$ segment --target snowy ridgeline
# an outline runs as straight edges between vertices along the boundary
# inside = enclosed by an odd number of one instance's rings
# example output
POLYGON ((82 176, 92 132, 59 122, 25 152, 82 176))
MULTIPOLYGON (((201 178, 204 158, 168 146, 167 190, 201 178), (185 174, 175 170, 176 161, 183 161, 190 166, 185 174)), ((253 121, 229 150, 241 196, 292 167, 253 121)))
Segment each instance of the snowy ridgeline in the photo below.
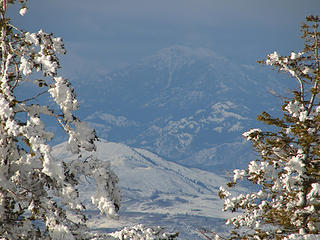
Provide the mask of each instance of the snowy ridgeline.
POLYGON ((101 112, 96 112, 88 116, 85 120, 103 136, 116 135, 121 138, 120 135, 128 135, 128 133, 136 133, 134 137, 121 142, 149 150, 164 157, 169 160, 186 166, 193 167, 217 173, 221 170, 230 170, 233 168, 245 167, 245 164, 241 164, 243 156, 250 154, 248 144, 241 140, 239 132, 244 131, 248 126, 251 121, 245 115, 247 110, 245 106, 238 105, 230 101, 216 103, 206 109, 201 109, 185 117, 175 120, 169 120, 164 123, 154 123, 149 126, 145 126, 142 122, 132 121, 123 116, 117 116, 101 112), (234 139, 224 142, 227 135, 234 139), (227 143, 229 145, 228 150, 224 150, 227 143), (218 156, 214 153, 218 151, 218 156), (185 157, 180 159, 181 155, 185 157), (242 153, 246 150, 246 154, 242 153))
MULTIPOLYGON (((203 227, 221 232, 225 230, 224 219, 228 216, 220 210, 223 208, 223 203, 218 196, 219 187, 225 185, 227 181, 213 173, 200 170, 187 168, 171 162, 166 161, 154 154, 144 149, 131 148, 123 144, 109 142, 102 140, 97 143, 97 154, 99 158, 111 162, 111 166, 119 177, 123 196, 123 201, 120 210, 120 220, 115 220, 107 219, 103 216, 99 215, 98 211, 94 208, 89 197, 95 190, 93 185, 90 179, 83 179, 83 186, 80 192, 80 198, 91 207, 87 211, 90 218, 90 227, 98 231, 109 231, 120 228, 124 226, 131 226, 140 223, 151 226, 162 226, 171 231, 179 231, 181 239, 198 238, 197 230, 203 227)), ((58 144, 54 149, 54 154, 58 156, 62 159, 71 160, 74 156, 66 151, 66 143, 58 144)))
POLYGON ((259 127, 255 120, 257 115, 263 110, 268 111, 279 104, 278 99, 272 97, 268 90, 275 92, 280 95, 293 85, 288 81, 282 80, 281 76, 269 72, 264 68, 256 66, 243 66, 215 53, 210 49, 175 45, 161 50, 157 53, 143 59, 136 59, 135 63, 102 75, 96 74, 76 76, 73 79, 81 104, 81 115, 97 132, 99 136, 114 142, 121 142, 131 146, 147 149, 171 161, 192 167, 208 170, 219 174, 218 170, 229 170, 233 168, 244 168, 248 163, 249 157, 243 157, 251 153, 250 147, 243 145, 241 137, 242 132, 253 127, 259 127), (219 155, 195 161, 191 161, 206 152, 219 151, 219 155), (234 145, 232 151, 226 148, 224 144, 234 145))

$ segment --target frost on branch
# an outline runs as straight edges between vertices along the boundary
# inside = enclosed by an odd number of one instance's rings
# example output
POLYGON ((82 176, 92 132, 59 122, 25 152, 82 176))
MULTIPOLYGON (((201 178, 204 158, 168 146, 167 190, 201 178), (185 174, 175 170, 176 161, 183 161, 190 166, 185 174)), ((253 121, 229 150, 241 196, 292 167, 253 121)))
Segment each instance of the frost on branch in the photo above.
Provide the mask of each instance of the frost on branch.
POLYGON ((238 212, 239 214, 227 220, 227 224, 233 225, 234 229, 231 235, 231 239, 300 239, 320 239, 320 115, 319 88, 320 74, 320 46, 319 17, 309 16, 306 23, 302 27, 303 37, 305 41, 305 48, 299 53, 292 52, 289 56, 281 56, 276 52, 268 55, 267 60, 260 62, 272 66, 279 71, 287 73, 297 81, 298 87, 289 98, 285 98, 282 108, 283 114, 282 118, 275 118, 264 111, 257 119, 273 127, 273 131, 263 131, 259 129, 252 129, 247 132, 243 133, 243 137, 252 143, 254 149, 259 155, 259 159, 250 162, 247 169, 242 170, 236 169, 234 173, 233 181, 227 185, 232 187, 242 180, 248 181, 255 185, 253 192, 235 196, 225 189, 220 187, 219 196, 224 199, 224 211, 238 212))
MULTIPOLYGON (((1 26, 0 44, 1 54, 0 101, 0 231, 1 239, 90 239, 92 236, 86 228, 86 217, 83 213, 85 206, 80 202, 78 189, 81 182, 81 177, 91 178, 96 182, 97 191, 92 197, 92 201, 102 213, 111 217, 117 217, 117 212, 120 206, 120 192, 117 186, 118 179, 108 163, 95 158, 95 143, 97 139, 95 131, 82 122, 72 113, 79 108, 74 91, 69 82, 57 74, 60 66, 58 55, 66 52, 61 38, 57 38, 41 30, 35 33, 24 32, 11 25, 9 20, 5 15, 9 0, 0 2, 1 26), (69 150, 79 155, 71 161, 67 162, 63 159, 56 159, 52 154, 52 150, 49 142, 55 135, 46 129, 44 116, 55 119, 69 137, 69 150), (17 98, 17 89, 23 90, 27 83, 32 83, 36 93, 23 99, 17 98), (39 104, 44 96, 52 99, 53 104, 49 106, 39 104)), ((23 16, 26 12, 26 2, 21 0, 22 7, 19 13, 23 16)))

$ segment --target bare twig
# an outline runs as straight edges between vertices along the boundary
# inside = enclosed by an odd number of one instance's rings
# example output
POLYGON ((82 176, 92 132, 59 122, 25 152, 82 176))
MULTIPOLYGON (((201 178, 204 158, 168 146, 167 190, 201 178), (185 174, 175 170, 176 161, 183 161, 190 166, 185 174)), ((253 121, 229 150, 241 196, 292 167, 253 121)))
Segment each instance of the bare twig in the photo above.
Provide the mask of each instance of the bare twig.
POLYGON ((300 92, 301 92, 300 96, 300 100, 303 105, 304 105, 304 86, 303 82, 297 74, 296 76, 295 76, 300 86, 300 92))
POLYGON ((7 25, 11 27, 22 34, 24 34, 22 31, 13 25, 11 24, 9 24, 7 25))
POLYGON ((17 62, 15 61, 14 65, 15 63, 16 72, 16 76, 17 74, 15 82, 13 85, 13 86, 10 87, 10 89, 12 92, 17 85, 19 81, 20 75, 20 73, 17 62))
POLYGON ((21 103, 25 103, 25 102, 33 100, 42 95, 46 93, 47 91, 48 90, 44 90, 44 91, 39 93, 33 97, 20 101, 17 102, 21 103))

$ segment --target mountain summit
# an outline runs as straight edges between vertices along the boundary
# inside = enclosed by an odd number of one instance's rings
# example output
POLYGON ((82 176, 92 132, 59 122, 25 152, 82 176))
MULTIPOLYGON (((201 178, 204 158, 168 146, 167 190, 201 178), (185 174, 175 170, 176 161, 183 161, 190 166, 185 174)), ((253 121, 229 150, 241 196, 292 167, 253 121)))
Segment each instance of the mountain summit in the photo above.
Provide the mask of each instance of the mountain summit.
POLYGON ((271 96, 268 90, 287 89, 286 82, 266 71, 262 67, 237 64, 224 57, 219 56, 210 49, 189 47, 176 45, 160 50, 155 54, 140 60, 133 64, 98 78, 82 81, 78 91, 83 107, 84 118, 98 131, 99 136, 114 141, 150 150, 172 161, 195 167, 213 171, 245 166, 248 160, 243 155, 251 149, 241 139, 241 133, 251 127, 256 127, 256 115, 277 105, 277 99, 271 96), (193 161, 189 159, 198 159, 200 156, 208 156, 202 161, 193 161), (208 155, 213 152, 218 153, 213 156, 208 155), (226 148, 226 143, 230 148, 226 148))

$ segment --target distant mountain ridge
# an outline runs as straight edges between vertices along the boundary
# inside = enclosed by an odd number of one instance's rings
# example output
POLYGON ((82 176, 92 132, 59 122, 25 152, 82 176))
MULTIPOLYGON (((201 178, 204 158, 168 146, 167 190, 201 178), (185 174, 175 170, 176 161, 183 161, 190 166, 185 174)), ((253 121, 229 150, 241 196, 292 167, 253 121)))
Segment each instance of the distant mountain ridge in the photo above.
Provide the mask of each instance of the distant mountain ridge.
MULTIPOLYGON (((152 56, 140 60, 133 64, 102 76, 85 81, 80 81, 79 92, 83 118, 96 128, 98 135, 111 141, 122 142, 131 146, 147 149, 168 159, 185 165, 204 169, 204 165, 198 165, 198 161, 191 161, 192 156, 198 157, 205 152, 209 153, 214 149, 219 149, 219 159, 225 159, 225 166, 221 165, 219 169, 228 169, 231 163, 238 163, 231 166, 242 167, 248 162, 242 155, 246 151, 250 155, 250 147, 241 140, 241 133, 252 127, 257 127, 256 115, 263 111, 267 111, 279 105, 279 100, 271 95, 268 90, 273 90, 280 94, 290 87, 286 81, 282 80, 280 75, 273 74, 261 67, 236 64, 226 58, 219 56, 210 49, 189 47, 176 45, 161 50, 152 56), (229 144, 231 152, 224 148, 225 144, 229 144)), ((208 157, 205 170, 215 171, 218 159, 208 157)))
MULTIPOLYGON (((279 100, 271 95, 268 90, 273 90, 280 95, 290 87, 288 82, 258 66, 236 64, 225 58, 218 56, 210 49, 173 46, 162 50, 152 56, 140 60, 133 64, 102 76, 92 76, 78 81, 79 100, 82 105, 80 116, 97 130, 98 136, 112 142, 102 141, 98 143, 98 154, 101 159, 109 160, 119 177, 124 196, 120 222, 106 221, 98 215, 97 211, 89 209, 91 227, 104 232, 129 224, 144 223, 164 226, 173 231, 181 231, 181 239, 199 239, 195 229, 203 227, 221 232, 226 230, 224 224, 225 215, 221 212, 222 203, 217 196, 218 187, 226 183, 225 175, 230 173, 234 168, 244 168, 250 160, 257 158, 248 143, 242 139, 241 134, 249 128, 259 127, 255 116, 262 111, 270 111, 279 106, 279 100)), ((55 147, 56 153, 64 158, 72 157, 64 151, 64 143, 55 147)), ((92 189, 89 182, 82 190, 85 201, 91 202, 86 198, 92 189)))

